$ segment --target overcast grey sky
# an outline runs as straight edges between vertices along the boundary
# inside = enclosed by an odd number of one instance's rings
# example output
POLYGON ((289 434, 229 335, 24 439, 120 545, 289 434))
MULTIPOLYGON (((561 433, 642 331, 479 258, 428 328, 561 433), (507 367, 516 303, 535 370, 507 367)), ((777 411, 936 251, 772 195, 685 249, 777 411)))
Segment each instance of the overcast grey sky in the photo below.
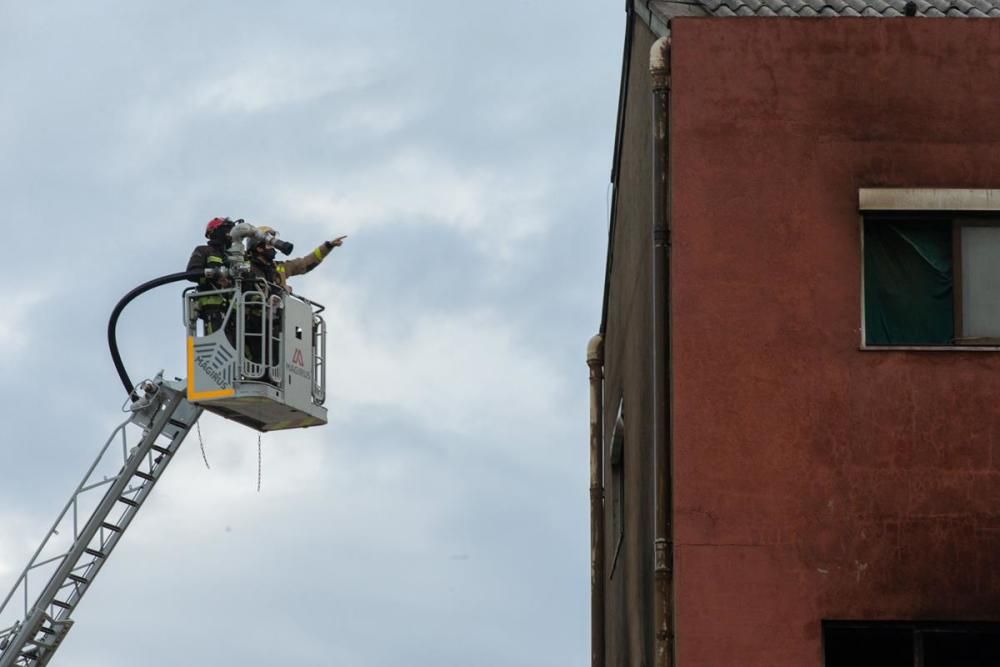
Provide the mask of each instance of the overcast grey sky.
MULTIPOLYGON (((76 613, 77 623, 53 664, 92 667, 204 665, 549 666, 585 664, 589 651, 589 589, 586 343, 599 324, 607 225, 607 193, 625 12, 619 1, 396 2, 0 2, 0 217, 7 246, 7 288, 0 309, 0 455, 0 597, 7 590, 119 417, 123 396, 104 342, 107 317, 118 298, 143 280, 182 269, 208 218, 222 214, 276 227, 303 252, 329 237, 350 235, 323 267, 295 281, 296 290, 328 306, 330 425, 263 437, 263 491, 258 495, 256 433, 207 414, 201 423, 211 470, 206 470, 193 434, 76 613)), ((128 369, 135 378, 184 372, 179 287, 149 293, 124 313, 119 334, 128 369)))

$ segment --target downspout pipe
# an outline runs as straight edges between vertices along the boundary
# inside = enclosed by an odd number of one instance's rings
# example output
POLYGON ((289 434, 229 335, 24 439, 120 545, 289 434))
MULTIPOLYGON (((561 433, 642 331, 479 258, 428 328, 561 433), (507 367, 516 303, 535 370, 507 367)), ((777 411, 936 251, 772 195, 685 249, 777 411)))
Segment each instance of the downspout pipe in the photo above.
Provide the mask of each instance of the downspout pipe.
POLYGON ((669 171, 670 39, 663 36, 652 45, 650 60, 653 100, 653 180, 652 184, 653 210, 652 230, 653 244, 652 278, 653 284, 653 401, 654 408, 653 465, 655 478, 654 501, 654 591, 655 667, 671 667, 674 663, 672 502, 672 469, 670 439, 669 359, 670 353, 669 309, 670 189, 669 171))
POLYGON ((591 619, 592 667, 605 667, 605 591, 604 560, 605 554, 603 464, 603 408, 604 352, 603 335, 597 334, 591 338, 587 347, 587 364, 589 368, 590 388, 590 510, 591 532, 591 619))

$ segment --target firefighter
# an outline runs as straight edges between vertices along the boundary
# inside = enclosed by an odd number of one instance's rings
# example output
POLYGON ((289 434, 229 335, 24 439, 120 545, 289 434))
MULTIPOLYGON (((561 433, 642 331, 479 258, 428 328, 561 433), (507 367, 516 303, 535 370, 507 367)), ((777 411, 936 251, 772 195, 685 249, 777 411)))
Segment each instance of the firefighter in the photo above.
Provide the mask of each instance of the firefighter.
MULTIPOLYGON (((187 270, 204 272, 207 268, 221 268, 225 266, 226 251, 230 241, 229 234, 236 223, 228 218, 215 217, 207 223, 205 233, 208 243, 195 248, 188 262, 187 270)), ((209 294, 197 298, 198 315, 203 320, 205 335, 215 332, 222 326, 230 301, 226 294, 209 294)), ((226 289, 232 287, 232 281, 226 277, 210 278, 203 276, 189 279, 197 283, 197 292, 207 292, 226 289)))
MULTIPOLYGON (((287 282, 287 278, 307 273, 320 264, 329 254, 333 248, 341 246, 346 236, 342 236, 329 241, 325 241, 308 255, 295 259, 280 261, 275 261, 276 250, 258 237, 248 242, 248 251, 253 271, 256 277, 287 292, 292 291, 287 282)), ((256 228, 265 234, 276 232, 272 228, 264 226, 256 228)))
MULTIPOLYGON (((247 243, 247 248, 252 270, 257 282, 257 288, 265 298, 269 300, 272 306, 270 322, 265 337, 271 337, 271 331, 280 330, 281 313, 279 309, 272 307, 280 302, 280 293, 292 291, 286 280, 290 277, 307 273, 320 264, 334 248, 341 246, 346 236, 341 236, 323 243, 306 256, 289 260, 275 261, 276 250, 261 237, 270 233, 277 235, 271 227, 261 226, 256 229, 264 234, 255 237, 247 243)), ((251 359, 272 367, 276 362, 279 353, 273 338, 268 361, 261 360, 262 326, 264 320, 261 307, 254 305, 248 301, 246 307, 246 343, 251 359)))

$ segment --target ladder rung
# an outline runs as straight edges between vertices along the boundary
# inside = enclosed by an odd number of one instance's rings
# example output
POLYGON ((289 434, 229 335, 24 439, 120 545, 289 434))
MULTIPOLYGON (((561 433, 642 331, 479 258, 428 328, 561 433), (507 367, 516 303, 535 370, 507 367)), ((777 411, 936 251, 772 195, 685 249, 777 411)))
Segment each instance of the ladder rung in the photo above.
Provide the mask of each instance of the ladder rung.
POLYGON ((123 503, 132 507, 139 507, 139 503, 133 500, 123 496, 118 498, 118 501, 123 503))
POLYGON ((171 455, 171 451, 169 449, 156 445, 154 445, 150 448, 162 454, 167 456, 171 455))
POLYGON ((102 559, 106 558, 106 554, 98 550, 87 548, 84 552, 97 558, 102 558, 102 559))
POLYGON ((135 476, 148 481, 153 481, 155 480, 154 476, 144 472, 140 471, 136 471, 135 476))
POLYGON ((69 604, 59 600, 53 599, 51 602, 52 605, 60 607, 64 609, 72 609, 72 606, 69 604))
POLYGON ((186 429, 190 428, 190 425, 179 420, 171 418, 167 422, 176 427, 186 429))
POLYGON ((89 580, 84 577, 77 575, 73 574, 69 574, 68 579, 72 580, 72 581, 82 585, 89 585, 89 580))
POLYGON ((101 526, 105 529, 118 533, 122 532, 122 528, 116 525, 105 522, 102 522, 101 526))

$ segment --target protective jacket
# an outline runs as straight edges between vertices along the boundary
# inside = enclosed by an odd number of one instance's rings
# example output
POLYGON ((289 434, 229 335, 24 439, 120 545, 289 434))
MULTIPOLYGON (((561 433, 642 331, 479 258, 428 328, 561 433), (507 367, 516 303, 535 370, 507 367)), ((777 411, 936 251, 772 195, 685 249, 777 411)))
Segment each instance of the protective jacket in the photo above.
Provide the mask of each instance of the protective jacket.
POLYGON ((319 246, 311 253, 305 256, 285 261, 276 261, 265 264, 254 258, 251 263, 252 268, 256 276, 288 292, 292 291, 286 282, 289 277, 307 273, 316 267, 328 256, 332 249, 324 243, 319 246))
MULTIPOLYGON (((225 247, 221 244, 210 244, 197 246, 192 253, 187 266, 187 271, 197 270, 202 272, 207 268, 217 268, 225 265, 225 247)), ((197 291, 210 291, 224 288, 214 279, 209 279, 203 276, 189 279, 198 284, 197 291)), ((223 295, 210 295, 198 298, 200 305, 206 306, 211 305, 224 306, 227 301, 223 295)))

